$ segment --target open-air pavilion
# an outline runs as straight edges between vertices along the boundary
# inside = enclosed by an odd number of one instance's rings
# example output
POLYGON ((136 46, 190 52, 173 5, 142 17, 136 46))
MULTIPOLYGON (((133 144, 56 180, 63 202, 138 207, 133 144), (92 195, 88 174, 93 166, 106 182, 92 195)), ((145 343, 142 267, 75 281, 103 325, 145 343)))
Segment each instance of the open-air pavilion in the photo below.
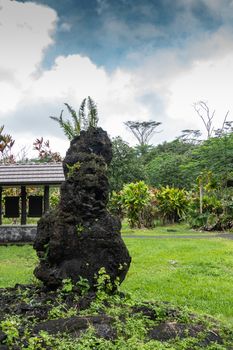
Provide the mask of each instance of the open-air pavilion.
MULTIPOLYGON (((24 164, 0 165, 0 224, 3 229, 3 217, 10 218, 20 218, 21 227, 27 225, 27 217, 39 217, 49 209, 50 187, 59 187, 64 180, 64 176, 62 163, 42 163, 32 164, 28 163, 24 164), (32 188, 42 188, 42 195, 31 195, 29 189, 32 188), (8 194, 10 191, 5 195, 3 190, 17 187, 19 195, 8 194)), ((10 232, 8 224, 8 233, 10 232)))

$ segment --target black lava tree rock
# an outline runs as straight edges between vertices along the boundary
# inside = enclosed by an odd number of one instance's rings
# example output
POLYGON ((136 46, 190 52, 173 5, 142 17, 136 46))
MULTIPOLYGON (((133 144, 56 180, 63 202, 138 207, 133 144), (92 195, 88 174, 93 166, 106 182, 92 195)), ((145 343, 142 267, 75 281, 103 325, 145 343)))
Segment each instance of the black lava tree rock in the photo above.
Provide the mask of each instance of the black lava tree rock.
POLYGON ((82 131, 80 135, 73 139, 63 162, 64 173, 66 180, 61 187, 61 198, 57 209, 47 213, 39 220, 36 238, 34 244, 40 262, 34 272, 35 276, 43 282, 49 289, 55 289, 61 285, 63 279, 71 278, 72 282, 76 283, 82 278, 87 279, 91 288, 95 289, 98 274, 101 268, 105 268, 106 274, 110 276, 112 285, 118 280, 120 284, 124 279, 129 268, 131 259, 120 234, 121 224, 118 218, 110 215, 106 208, 109 194, 109 187, 107 175, 107 166, 110 162, 112 157, 112 146, 106 132, 99 128, 90 127, 87 131, 82 131))

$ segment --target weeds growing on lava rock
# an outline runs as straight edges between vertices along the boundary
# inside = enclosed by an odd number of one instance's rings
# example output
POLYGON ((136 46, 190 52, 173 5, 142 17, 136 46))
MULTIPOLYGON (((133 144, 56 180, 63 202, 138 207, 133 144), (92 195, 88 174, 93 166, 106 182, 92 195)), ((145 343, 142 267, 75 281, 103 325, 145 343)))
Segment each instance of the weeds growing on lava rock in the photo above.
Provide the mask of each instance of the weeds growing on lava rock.
POLYGON ((196 350, 204 348, 208 350, 229 350, 233 348, 233 332, 229 329, 212 318, 191 313, 187 309, 175 307, 168 303, 161 302, 157 303, 139 302, 122 293, 116 292, 112 295, 107 294, 99 285, 96 292, 88 292, 88 285, 84 281, 79 285, 73 285, 69 280, 65 280, 62 287, 56 291, 49 291, 41 287, 30 285, 16 285, 15 288, 0 289, 0 350, 9 349, 17 350, 26 349, 32 350, 43 349, 74 350, 104 349, 117 350, 157 350, 196 350))

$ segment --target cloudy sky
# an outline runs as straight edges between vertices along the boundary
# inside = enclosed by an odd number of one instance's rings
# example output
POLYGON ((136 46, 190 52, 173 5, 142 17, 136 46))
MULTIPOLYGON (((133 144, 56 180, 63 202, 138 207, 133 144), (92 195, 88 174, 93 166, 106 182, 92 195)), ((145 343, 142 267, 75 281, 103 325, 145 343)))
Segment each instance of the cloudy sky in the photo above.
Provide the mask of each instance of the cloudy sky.
POLYGON ((226 112, 230 109, 229 120, 233 119, 233 49, 233 0, 227 0, 38 0, 32 1, 0 0, 0 125, 5 125, 5 131, 13 135, 16 140, 15 148, 27 145, 31 147, 34 140, 42 136, 46 139, 50 139, 53 150, 63 153, 68 146, 68 142, 56 123, 49 118, 50 114, 58 117, 66 102, 78 110, 81 101, 89 95, 97 102, 100 120, 99 124, 113 137, 119 135, 132 144, 134 139, 124 126, 126 120, 152 120, 163 122, 159 133, 151 140, 154 144, 173 139, 181 134, 181 130, 188 128, 195 129, 202 129, 201 121, 193 109, 193 103, 199 100, 207 101, 211 110, 215 110, 215 127, 219 127, 226 112))

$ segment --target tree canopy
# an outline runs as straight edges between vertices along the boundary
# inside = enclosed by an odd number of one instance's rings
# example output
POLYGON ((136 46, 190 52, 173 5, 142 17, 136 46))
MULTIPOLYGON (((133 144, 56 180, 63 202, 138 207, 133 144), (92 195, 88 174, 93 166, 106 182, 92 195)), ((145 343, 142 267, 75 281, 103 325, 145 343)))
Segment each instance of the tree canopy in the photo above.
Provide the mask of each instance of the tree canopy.
POLYGON ((151 121, 141 121, 143 122, 135 121, 128 121, 124 123, 130 130, 136 138, 140 146, 144 146, 149 144, 148 143, 151 138, 155 132, 155 130, 160 124, 161 126, 161 122, 151 121))

